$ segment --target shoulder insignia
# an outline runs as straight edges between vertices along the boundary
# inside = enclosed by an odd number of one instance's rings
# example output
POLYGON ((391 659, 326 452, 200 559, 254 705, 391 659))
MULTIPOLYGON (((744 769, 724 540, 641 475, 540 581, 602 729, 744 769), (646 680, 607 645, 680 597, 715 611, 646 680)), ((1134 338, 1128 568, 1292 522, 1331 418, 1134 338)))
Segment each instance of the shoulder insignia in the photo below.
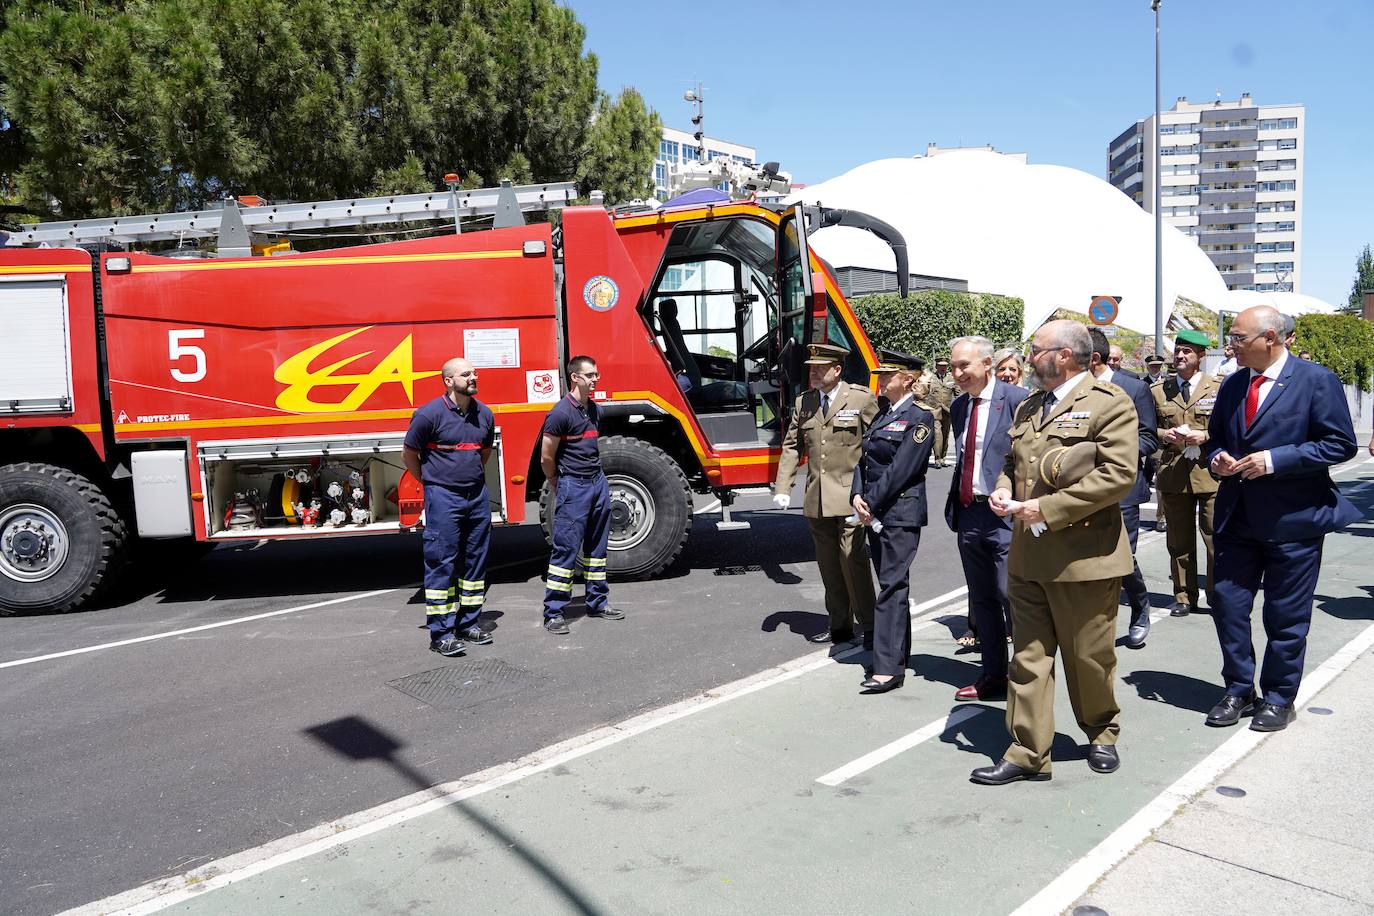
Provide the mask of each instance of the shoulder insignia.
POLYGON ((913 441, 919 444, 924 442, 930 435, 932 431, 931 427, 926 425, 918 425, 913 429, 912 434, 913 441))

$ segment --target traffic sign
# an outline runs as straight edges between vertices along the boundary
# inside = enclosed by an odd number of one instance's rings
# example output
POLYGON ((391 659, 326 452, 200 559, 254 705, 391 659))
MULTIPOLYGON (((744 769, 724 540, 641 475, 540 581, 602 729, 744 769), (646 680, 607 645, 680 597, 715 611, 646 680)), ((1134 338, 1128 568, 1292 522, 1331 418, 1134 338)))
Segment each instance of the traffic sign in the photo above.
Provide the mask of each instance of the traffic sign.
POLYGON ((1092 323, 1098 326, 1104 326, 1113 324, 1118 314, 1119 308, 1119 301, 1116 297, 1104 295, 1094 296, 1089 307, 1088 314, 1092 323))

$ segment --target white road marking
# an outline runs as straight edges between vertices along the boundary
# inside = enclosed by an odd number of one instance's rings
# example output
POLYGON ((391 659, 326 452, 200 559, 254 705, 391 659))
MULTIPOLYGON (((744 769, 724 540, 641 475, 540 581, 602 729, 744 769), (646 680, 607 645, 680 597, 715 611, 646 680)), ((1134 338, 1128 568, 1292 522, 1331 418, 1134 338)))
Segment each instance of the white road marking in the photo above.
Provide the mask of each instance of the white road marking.
POLYGON ((399 589, 381 589, 364 593, 316 602, 294 607, 171 631, 122 640, 0 663, 0 669, 22 666, 40 662, 190 634, 223 627, 374 597, 393 592, 399 589))
MULTIPOLYGON (((1187 803, 1254 748, 1269 734, 1243 728, 1155 798, 1046 887, 1015 910, 1011 916, 1037 916, 1064 911, 1088 890, 1094 883, 1174 815, 1180 806, 1187 803)), ((1296 704, 1301 709, 1360 655, 1374 645, 1374 625, 1370 625, 1303 680, 1296 704)))
MULTIPOLYGON (((111 913, 132 916, 154 913, 210 891, 234 884, 272 869, 329 850, 512 783, 611 746, 632 737, 839 662, 863 651, 858 645, 831 656, 828 650, 821 650, 688 699, 585 734, 445 784, 439 785, 200 866, 192 871, 156 881, 67 911, 61 916, 104 916, 111 913)), ((941 601, 967 590, 957 589, 916 606, 935 615, 941 601)), ((913 630, 932 621, 924 618, 913 622, 913 630)))
POLYGON ((694 514, 705 514, 718 511, 721 509, 721 503, 719 499, 715 499, 702 507, 694 510, 694 514))
POLYGON ((818 778, 816 782, 833 787, 937 736, 988 709, 988 707, 976 706, 960 708, 918 729, 818 778))

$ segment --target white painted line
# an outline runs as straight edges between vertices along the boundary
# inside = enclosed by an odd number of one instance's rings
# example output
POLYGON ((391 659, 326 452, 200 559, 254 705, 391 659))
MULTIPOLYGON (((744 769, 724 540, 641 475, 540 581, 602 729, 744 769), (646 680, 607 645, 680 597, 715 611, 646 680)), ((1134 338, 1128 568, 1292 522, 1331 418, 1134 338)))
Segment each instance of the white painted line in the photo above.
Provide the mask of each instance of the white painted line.
MULTIPOLYGON (((1046 887, 1015 910, 1011 916, 1037 916, 1065 911, 1102 876, 1173 816, 1180 806, 1187 803, 1254 748, 1270 733, 1256 732, 1243 728, 1165 790, 1046 887)), ((1296 704, 1301 709, 1360 655, 1374 645, 1374 625, 1370 625, 1303 680, 1296 704)))
POLYGON ((964 595, 968 593, 968 587, 963 586, 917 604, 912 600, 909 605, 912 614, 919 614, 932 608, 938 607, 964 595))
POLYGON ((693 514, 704 514, 719 511, 721 508, 721 503, 719 499, 715 499, 699 509, 695 509, 693 514))
POLYGON ((818 778, 816 782, 829 786, 836 786, 912 748, 985 711, 988 707, 975 706, 956 709, 947 716, 935 720, 915 731, 875 750, 818 778))
POLYGON ((122 640, 0 663, 0 669, 22 666, 50 660, 184 635, 328 606, 370 598, 393 592, 399 589, 381 589, 359 594, 321 601, 294 607, 166 632, 122 640))
MULTIPOLYGON (((521 758, 312 828, 201 866, 188 872, 156 881, 67 911, 61 916, 90 916, 151 914, 207 892, 234 884, 272 869, 329 850, 595 752, 635 736, 836 663, 863 651, 860 645, 832 655, 825 649, 612 726, 604 727, 532 753, 521 758)), ((959 589, 922 603, 919 607, 936 613, 942 601, 967 589, 959 589)), ((913 630, 934 621, 926 619, 914 623, 913 630)))

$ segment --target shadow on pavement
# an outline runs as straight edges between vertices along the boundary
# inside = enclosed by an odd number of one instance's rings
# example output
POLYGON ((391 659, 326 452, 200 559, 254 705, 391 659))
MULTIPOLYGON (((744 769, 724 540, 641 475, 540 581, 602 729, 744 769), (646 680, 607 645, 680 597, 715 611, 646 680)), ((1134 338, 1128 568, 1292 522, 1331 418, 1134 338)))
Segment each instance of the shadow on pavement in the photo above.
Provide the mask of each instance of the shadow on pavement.
POLYGON ((1353 596, 1338 598, 1320 595, 1314 595, 1314 606, 1319 610, 1331 616, 1346 620, 1374 620, 1374 586, 1360 586, 1366 592, 1366 596, 1353 596))
MULTIPOLYGON (((953 746, 961 751, 983 757, 994 763, 1001 760, 1011 741, 1006 727, 1004 706, 959 703, 952 710, 975 708, 985 710, 981 714, 973 716, 946 730, 940 737, 940 741, 953 746)), ((1080 745, 1068 735, 1056 732, 1051 751, 1051 760, 1056 761, 1073 761, 1086 759, 1086 745, 1080 745)))
MULTIPOLYGON (((303 732, 341 756, 356 762, 376 760, 386 763, 420 790, 432 789, 435 785, 425 775, 396 757, 403 746, 399 740, 360 717, 349 716, 306 728, 303 732)), ((546 859, 526 846, 491 820, 462 802, 454 802, 447 808, 470 822, 476 828, 523 861, 532 877, 540 881, 560 897, 572 911, 583 914, 597 914, 602 912, 546 859)))
POLYGON ((1205 714, 1211 710, 1223 688, 1216 684, 1185 675, 1170 672, 1150 670, 1136 670, 1124 676, 1122 680, 1136 689, 1140 698, 1178 708, 1205 714))
POLYGON ((920 654, 909 657, 908 666, 919 678, 927 681, 943 683, 955 688, 961 688, 975 682, 981 671, 981 665, 927 654, 920 654))
POLYGON ((787 626, 793 634, 808 638, 826 631, 829 625, 829 617, 824 613, 801 611, 777 611, 765 617, 761 625, 761 631, 768 633, 776 632, 780 626, 787 626))

